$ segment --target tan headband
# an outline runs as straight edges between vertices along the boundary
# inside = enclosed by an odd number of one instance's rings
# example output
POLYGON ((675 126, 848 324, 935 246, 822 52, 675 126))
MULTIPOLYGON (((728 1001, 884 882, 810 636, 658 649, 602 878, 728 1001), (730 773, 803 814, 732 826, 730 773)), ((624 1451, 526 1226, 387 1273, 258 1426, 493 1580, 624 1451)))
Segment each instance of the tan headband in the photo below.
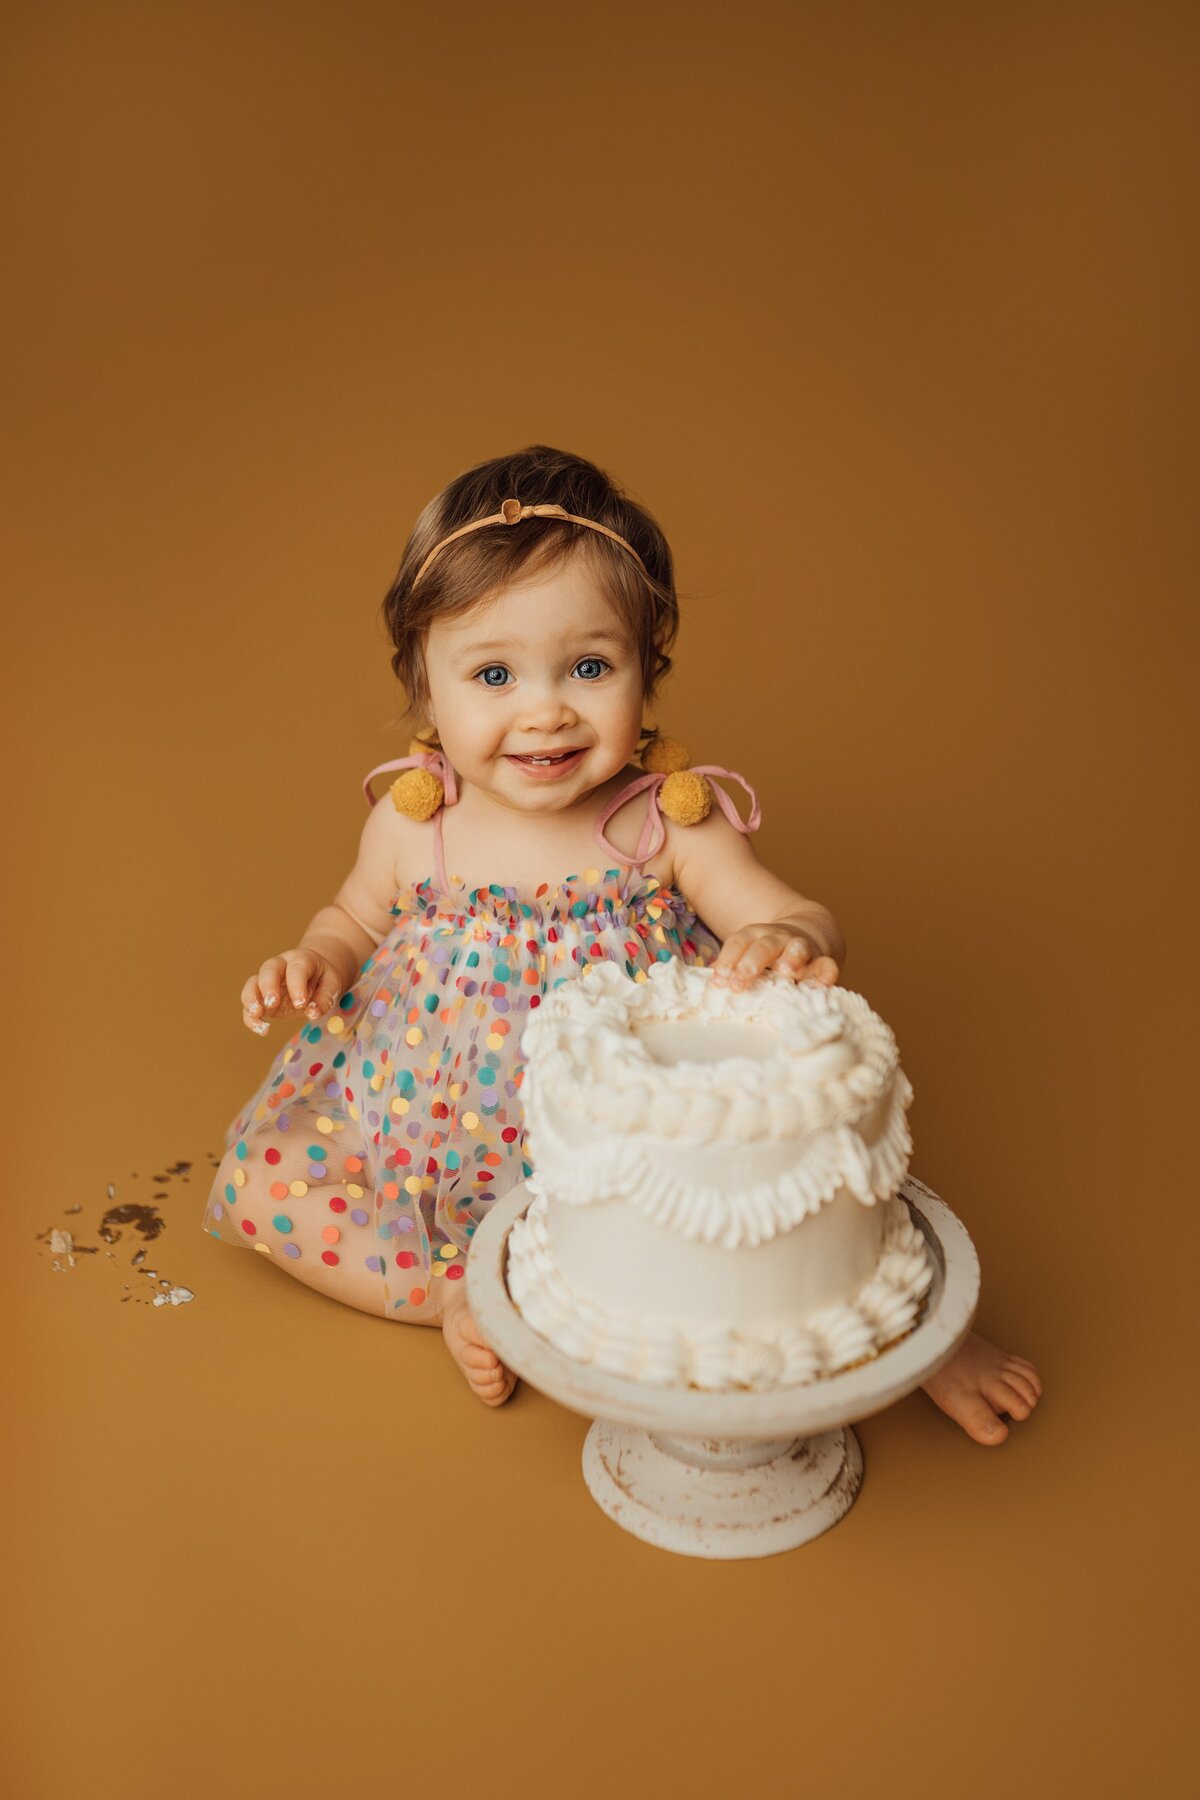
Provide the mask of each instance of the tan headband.
POLYGON ((570 514, 557 504, 522 505, 516 498, 505 499, 498 512, 466 524, 439 541, 427 555, 417 573, 412 584, 414 589, 425 570, 442 547, 467 533, 487 525, 496 524, 514 525, 522 518, 534 516, 558 518, 586 526, 603 533, 622 546, 634 557, 649 582, 650 577, 640 556, 624 538, 607 527, 593 520, 570 514))

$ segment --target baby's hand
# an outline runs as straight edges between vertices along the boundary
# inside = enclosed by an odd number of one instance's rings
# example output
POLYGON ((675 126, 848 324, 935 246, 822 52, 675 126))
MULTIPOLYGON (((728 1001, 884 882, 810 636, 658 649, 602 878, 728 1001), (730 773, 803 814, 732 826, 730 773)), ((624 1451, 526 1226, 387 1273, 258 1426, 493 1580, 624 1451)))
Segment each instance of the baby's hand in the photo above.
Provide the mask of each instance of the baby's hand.
POLYGON ((727 937, 712 967, 715 985, 741 990, 771 968, 798 981, 814 981, 823 985, 836 985, 840 971, 836 960, 822 952, 817 942, 801 929, 784 921, 744 926, 727 937))
POLYGON ((267 1033, 271 1019, 303 1016, 312 1021, 333 1008, 341 992, 340 974, 325 957, 313 949, 288 950, 264 962, 257 974, 248 978, 241 992, 244 1024, 260 1035, 267 1033))

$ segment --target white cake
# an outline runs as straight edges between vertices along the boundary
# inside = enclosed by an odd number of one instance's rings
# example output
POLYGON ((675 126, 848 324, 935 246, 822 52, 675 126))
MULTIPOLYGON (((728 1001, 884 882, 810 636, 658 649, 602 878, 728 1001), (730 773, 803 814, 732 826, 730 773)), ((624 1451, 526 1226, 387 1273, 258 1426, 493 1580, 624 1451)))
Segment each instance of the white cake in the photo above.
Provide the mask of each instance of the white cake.
POLYGON ((770 976, 738 992, 714 984, 711 970, 673 959, 655 964, 641 983, 606 961, 547 994, 523 1031, 524 1102, 533 1202, 510 1232, 507 1279, 513 1301, 529 1325, 573 1359, 649 1384, 718 1390, 808 1383, 869 1358, 912 1328, 933 1275, 924 1239, 898 1194, 912 1148, 905 1112, 913 1097, 891 1031, 859 994, 770 976))

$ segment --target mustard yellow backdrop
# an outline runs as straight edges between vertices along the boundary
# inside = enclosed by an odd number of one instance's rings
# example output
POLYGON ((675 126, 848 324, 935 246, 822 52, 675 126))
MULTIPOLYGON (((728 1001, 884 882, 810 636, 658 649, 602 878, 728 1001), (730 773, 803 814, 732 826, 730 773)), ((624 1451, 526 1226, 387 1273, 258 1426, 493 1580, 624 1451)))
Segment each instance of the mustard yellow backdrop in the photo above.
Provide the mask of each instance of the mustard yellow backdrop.
POLYGON ((544 5, 17 3, 7 11, 0 79, 5 204, 3 506, 7 529, 4 1283, 10 1332, 4 1593, 16 1664, 4 1690, 3 1759, 14 1800, 270 1795, 633 1796, 818 1791, 867 1796, 1184 1793, 1194 1453, 1183 1443, 1195 1264, 1193 970, 1197 10, 1181 4, 544 5), (536 441, 578 450, 610 470, 661 519, 676 552, 685 621, 658 722, 759 789, 762 858, 837 914, 850 944, 844 976, 893 1025, 913 1087, 914 1170, 966 1221, 983 1259, 980 1331, 1038 1364, 1046 1397, 998 1450, 974 1445, 920 1393, 861 1426, 867 1482, 846 1522, 796 1553, 726 1566, 667 1556, 617 1530, 586 1494, 578 1464, 587 1422, 526 1388, 495 1412, 474 1402, 435 1332, 386 1328, 203 1236, 199 1213, 222 1131, 274 1052, 240 1025, 240 984, 332 895, 355 853, 366 769, 404 750, 378 608, 417 510, 469 463, 536 441))

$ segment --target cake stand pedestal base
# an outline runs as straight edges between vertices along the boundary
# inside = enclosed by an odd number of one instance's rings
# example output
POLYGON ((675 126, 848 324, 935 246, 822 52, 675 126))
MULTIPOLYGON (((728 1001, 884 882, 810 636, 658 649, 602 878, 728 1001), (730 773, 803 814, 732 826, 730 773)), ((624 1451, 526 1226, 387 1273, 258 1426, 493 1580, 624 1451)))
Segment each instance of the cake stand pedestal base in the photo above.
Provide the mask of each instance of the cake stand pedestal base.
POLYGON ((597 1420, 587 1434, 581 1459, 586 1486, 606 1514, 626 1530, 661 1549, 711 1559, 738 1559, 770 1555, 808 1542, 837 1522, 854 1502, 862 1482, 863 1462, 858 1439, 848 1427, 809 1436, 746 1441, 675 1437, 597 1420))
POLYGON ((979 1264, 968 1233, 950 1209, 922 1183, 907 1175, 899 1191, 931 1254, 933 1277, 917 1322, 907 1334, 866 1361, 809 1384, 758 1391, 709 1391, 651 1386, 569 1358, 527 1324, 508 1292, 505 1276, 509 1233, 534 1199, 524 1182, 494 1201, 474 1238, 465 1273, 469 1301, 486 1339, 505 1365, 556 1401, 593 1420, 582 1451, 586 1487, 606 1514, 626 1531, 667 1551, 713 1559, 753 1558, 791 1549, 820 1535, 845 1516, 861 1488, 864 1459, 850 1423, 874 1414, 920 1386, 951 1358, 968 1333, 979 1295, 979 1264))

